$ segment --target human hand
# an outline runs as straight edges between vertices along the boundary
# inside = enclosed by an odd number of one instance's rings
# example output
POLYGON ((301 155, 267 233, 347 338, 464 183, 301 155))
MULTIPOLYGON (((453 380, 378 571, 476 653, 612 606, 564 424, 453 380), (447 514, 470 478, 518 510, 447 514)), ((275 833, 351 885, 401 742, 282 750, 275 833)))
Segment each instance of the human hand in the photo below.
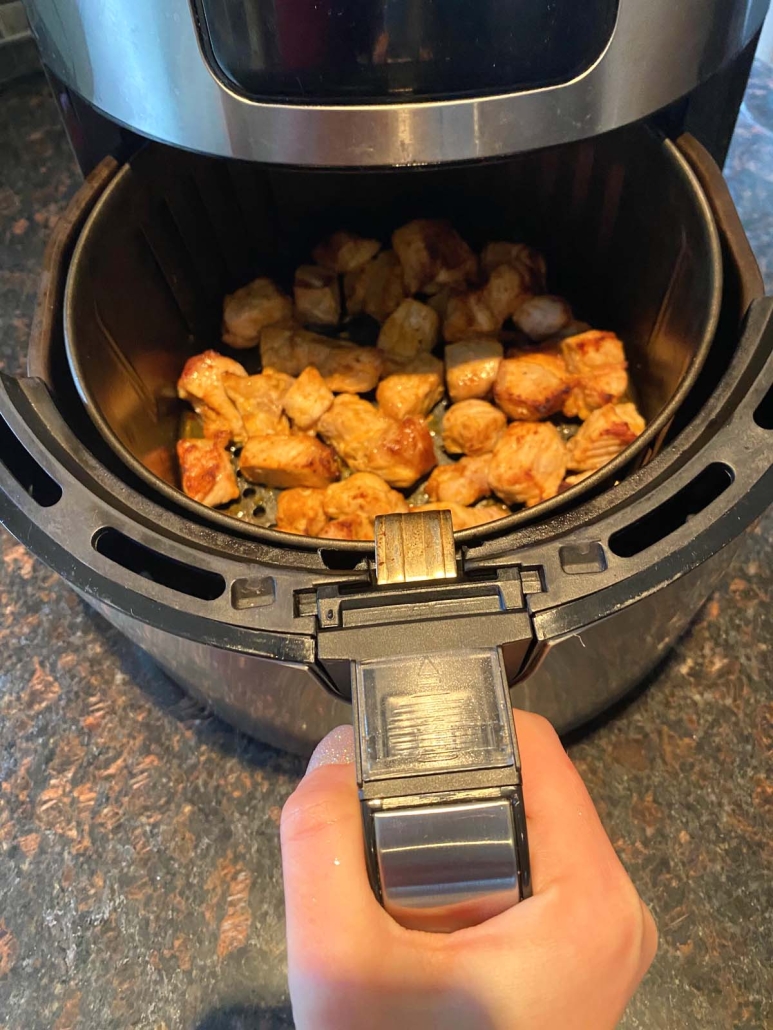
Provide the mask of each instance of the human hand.
POLYGON ((484 923, 446 935, 407 930, 394 921, 378 903, 368 882, 353 760, 352 728, 340 727, 320 745, 301 784, 285 805, 281 825, 290 990, 297 1030, 423 1030, 440 1026, 446 1030, 604 1030, 615 1026, 652 961, 658 945, 655 924, 614 851, 580 777, 548 722, 534 714, 515 712, 522 765, 534 895, 484 923))

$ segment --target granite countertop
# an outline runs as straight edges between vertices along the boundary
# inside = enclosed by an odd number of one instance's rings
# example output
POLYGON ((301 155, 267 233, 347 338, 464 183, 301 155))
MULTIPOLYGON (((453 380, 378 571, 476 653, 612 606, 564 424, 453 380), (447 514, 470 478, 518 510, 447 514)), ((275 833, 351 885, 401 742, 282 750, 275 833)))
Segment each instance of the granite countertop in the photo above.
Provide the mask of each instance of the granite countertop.
MULTIPOLYGON (((9 536, 0 534, 0 1030, 149 1027, 153 1030, 275 1030, 292 1025, 287 996, 278 830, 280 808, 303 770, 304 761, 250 741, 202 710, 9 536)), ((773 1025, 773 882, 771 747, 773 743, 773 516, 769 515, 747 536, 725 580, 643 694, 569 747, 616 846, 658 922, 662 939, 657 961, 621 1024, 626 1028, 748 1028, 773 1025)), ((79 179, 44 81, 30 80, 0 95, 0 368, 15 374, 23 368, 44 243, 79 179)), ((737 202, 771 291, 773 284, 773 70, 757 64, 726 169, 737 202)))

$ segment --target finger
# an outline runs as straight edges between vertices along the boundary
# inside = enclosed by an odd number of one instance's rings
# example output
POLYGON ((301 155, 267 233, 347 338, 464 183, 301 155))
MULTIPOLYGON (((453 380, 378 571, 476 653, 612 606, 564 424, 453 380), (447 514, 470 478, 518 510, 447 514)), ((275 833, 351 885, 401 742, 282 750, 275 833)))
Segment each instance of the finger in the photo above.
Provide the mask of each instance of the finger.
POLYGON ((617 880, 626 874, 612 846, 582 779, 569 758, 555 731, 547 720, 532 713, 515 711, 515 718, 522 768, 524 799, 532 869, 532 880, 535 894, 545 891, 551 884, 564 883, 587 888, 589 877, 617 880))
POLYGON ((373 935, 374 922, 388 918, 374 896, 368 880, 364 856, 362 823, 352 758, 351 727, 336 730, 337 738, 326 739, 315 754, 310 770, 285 805, 281 821, 282 860, 285 892, 288 947, 301 965, 304 954, 316 957, 321 953, 332 958, 331 946, 359 946, 373 935), (349 748, 342 753, 341 743, 350 741, 349 748))

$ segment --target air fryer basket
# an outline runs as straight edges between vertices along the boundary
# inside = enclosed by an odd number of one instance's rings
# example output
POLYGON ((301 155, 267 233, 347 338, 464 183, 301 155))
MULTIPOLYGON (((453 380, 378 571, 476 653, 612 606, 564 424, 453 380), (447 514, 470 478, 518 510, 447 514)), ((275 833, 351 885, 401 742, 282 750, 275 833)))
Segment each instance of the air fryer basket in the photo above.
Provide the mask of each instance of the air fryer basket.
MULTIPOLYGON (((68 358, 79 392, 98 429, 125 464, 171 502, 219 523, 222 528, 285 543, 287 536, 203 507, 176 488, 173 456, 180 411, 174 385, 186 358, 210 346, 228 353, 219 340, 222 296, 258 274, 269 274, 289 287, 294 269, 325 234, 342 227, 387 240, 393 228, 415 216, 447 216, 476 249, 491 239, 525 240, 542 250, 548 259, 549 288, 570 298, 577 316, 599 328, 614 329, 625 341, 635 397, 648 424, 645 432, 623 454, 576 487, 543 504, 459 536, 463 539, 494 533, 549 514, 655 455, 674 415, 698 375, 716 328, 722 292, 721 253, 713 218, 698 181, 677 148, 642 125, 591 141, 488 164, 382 172, 300 171, 228 162, 149 145, 122 169, 97 203, 78 242, 69 271, 65 302, 65 336, 68 358)), ((361 550, 373 545, 340 542, 340 546, 361 550)), ((252 369, 248 352, 234 353, 252 369)))

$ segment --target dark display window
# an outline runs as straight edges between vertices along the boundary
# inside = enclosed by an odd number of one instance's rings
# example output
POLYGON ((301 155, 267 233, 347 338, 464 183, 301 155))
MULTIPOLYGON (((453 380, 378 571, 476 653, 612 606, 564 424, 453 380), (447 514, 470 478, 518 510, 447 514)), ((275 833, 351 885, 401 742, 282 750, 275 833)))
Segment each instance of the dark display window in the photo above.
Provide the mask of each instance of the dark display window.
POLYGON ((196 0, 203 40, 217 69, 240 91, 256 99, 330 103, 353 102, 395 102, 412 99, 445 98, 529 89, 567 81, 586 70, 600 55, 611 37, 619 0, 196 0))

